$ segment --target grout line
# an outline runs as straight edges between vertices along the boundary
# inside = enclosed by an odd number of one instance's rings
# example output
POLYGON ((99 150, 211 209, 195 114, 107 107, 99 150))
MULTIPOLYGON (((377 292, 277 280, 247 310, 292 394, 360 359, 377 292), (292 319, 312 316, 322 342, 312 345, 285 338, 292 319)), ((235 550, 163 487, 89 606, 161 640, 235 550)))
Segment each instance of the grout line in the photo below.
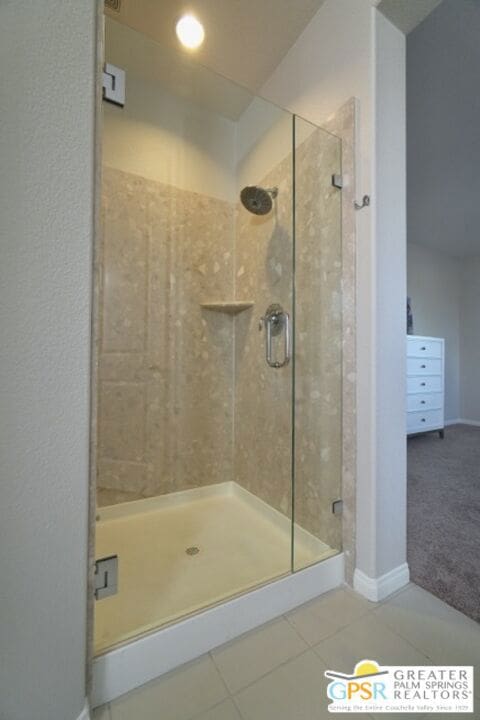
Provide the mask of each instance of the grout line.
POLYGON ((231 697, 231 698, 238 713, 241 719, 242 720, 248 720, 248 718, 242 714, 241 710, 239 706, 238 699, 234 696, 231 697))
POLYGON ((207 654, 209 657, 227 693, 227 696, 231 698, 232 694, 229 689, 225 680, 218 666, 217 665, 212 651, 209 651, 207 654))
MULTIPOLYGON (((223 677, 220 669, 217 665, 213 653, 215 651, 210 651, 209 654, 227 689, 229 696, 233 697, 249 687, 259 680, 264 678, 276 670, 292 660, 297 658, 313 648, 297 633, 297 635, 306 646, 304 649, 288 658, 266 672, 259 675, 253 680, 234 692, 230 691, 223 677)), ((232 647, 236 642, 238 640, 246 635, 253 634, 267 626, 283 618, 284 620, 284 616, 279 616, 244 634, 224 644, 232 647)), ((218 650, 223 646, 220 646, 214 650, 218 650)))
MULTIPOLYGON (((302 640, 308 644, 311 649, 315 648, 318 645, 325 640, 330 639, 349 626, 358 620, 374 612, 374 607, 368 609, 361 615, 360 615, 353 620, 337 627, 332 633, 328 634, 318 642, 311 646, 306 639, 303 637, 290 619, 287 614, 283 615, 284 618, 296 632, 302 640)), ((296 612, 307 605, 327 596, 332 593, 338 592, 339 588, 345 592, 346 592, 345 587, 342 586, 319 596, 290 611, 288 615, 296 612)))
POLYGON ((233 699, 242 693, 246 690, 250 688, 258 682, 266 678, 281 668, 293 661, 312 651, 314 649, 308 645, 306 648, 299 653, 283 661, 267 672, 260 675, 256 678, 238 690, 234 693, 230 693, 230 695, 233 699))

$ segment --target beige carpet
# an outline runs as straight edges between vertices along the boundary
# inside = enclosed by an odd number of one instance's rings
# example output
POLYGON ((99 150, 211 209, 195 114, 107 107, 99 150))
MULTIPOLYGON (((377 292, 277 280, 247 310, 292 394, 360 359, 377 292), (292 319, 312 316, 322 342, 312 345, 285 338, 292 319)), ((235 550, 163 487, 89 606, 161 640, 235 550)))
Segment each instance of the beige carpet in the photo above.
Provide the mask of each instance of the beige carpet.
POLYGON ((437 433, 417 436, 408 439, 408 559, 412 581, 480 623, 480 428, 463 425, 457 425, 446 428, 444 441, 439 438, 437 433))

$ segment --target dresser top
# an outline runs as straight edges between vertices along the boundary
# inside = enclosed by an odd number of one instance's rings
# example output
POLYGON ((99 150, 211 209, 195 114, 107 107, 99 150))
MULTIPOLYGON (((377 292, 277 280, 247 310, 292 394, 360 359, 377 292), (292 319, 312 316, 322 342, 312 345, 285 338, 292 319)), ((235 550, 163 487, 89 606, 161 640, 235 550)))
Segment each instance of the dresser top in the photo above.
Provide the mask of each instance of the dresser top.
POLYGON ((428 336, 411 335, 407 335, 407 340, 428 340, 444 342, 444 338, 428 336))

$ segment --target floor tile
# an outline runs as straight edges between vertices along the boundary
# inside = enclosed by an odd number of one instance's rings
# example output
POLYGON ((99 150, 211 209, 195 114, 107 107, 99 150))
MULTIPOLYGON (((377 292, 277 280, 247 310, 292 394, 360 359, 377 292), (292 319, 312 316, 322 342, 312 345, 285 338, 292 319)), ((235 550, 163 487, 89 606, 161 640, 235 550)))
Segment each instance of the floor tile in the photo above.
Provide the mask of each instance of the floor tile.
POLYGON ((475 669, 475 695, 480 698, 480 625, 468 618, 417 586, 411 585, 374 611, 374 614, 405 638, 421 652, 429 657, 435 664, 454 665, 473 665, 475 669))
MULTIPOLYGON (((284 664, 271 673, 239 693, 235 696, 235 700, 244 720, 325 720, 332 717, 327 708, 328 702, 326 695, 326 680, 324 676, 325 666, 313 651, 309 650, 298 657, 284 664)), ((343 713, 335 717, 346 717, 343 713)))
POLYGON ((212 652, 212 656, 230 692, 235 693, 253 682, 288 660, 304 652, 308 647, 289 623, 281 617, 223 646, 212 652))
POLYGON ((188 720, 214 706, 227 697, 228 693, 210 656, 204 656, 199 659, 127 694, 111 703, 111 710, 112 720, 188 720))
POLYGON ((353 672, 355 664, 362 659, 369 659, 377 661, 380 665, 428 665, 432 662, 409 643, 387 627, 375 614, 370 613, 357 620, 331 637, 323 641, 314 648, 316 652, 329 669, 347 673, 353 672))
POLYGON ((217 705, 196 717, 192 720, 242 720, 242 719, 234 703, 230 698, 217 705))
POLYGON ((93 710, 91 713, 92 720, 111 720, 110 708, 108 704, 106 704, 93 710))
POLYGON ((339 589, 327 594, 294 610, 287 615, 288 620, 306 642, 313 646, 317 644, 322 640, 332 635, 343 627, 366 614, 376 606, 348 589, 339 589))

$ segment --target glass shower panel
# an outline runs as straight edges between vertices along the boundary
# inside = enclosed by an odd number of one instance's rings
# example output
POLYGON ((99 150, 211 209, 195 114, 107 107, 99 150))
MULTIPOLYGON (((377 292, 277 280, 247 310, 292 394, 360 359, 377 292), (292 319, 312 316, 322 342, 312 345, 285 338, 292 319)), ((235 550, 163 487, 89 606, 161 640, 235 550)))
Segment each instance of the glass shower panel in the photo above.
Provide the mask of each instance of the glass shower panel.
POLYGON ((293 569, 298 570, 339 552, 342 544, 341 514, 334 513, 334 503, 341 498, 342 456, 342 262, 341 191, 332 185, 332 175, 341 173, 341 140, 296 115, 294 122, 295 168, 295 317, 293 494, 294 516, 293 569))
MULTIPOLYGON (((291 535, 292 397, 292 375, 291 348, 287 347, 288 334, 292 323, 293 285, 293 192, 292 115, 256 97, 238 121, 238 136, 237 191, 254 186, 244 205, 239 203, 235 250, 235 280, 236 298, 254 302, 253 312, 239 314, 235 320, 235 420, 234 441, 235 451, 234 474, 236 484, 261 502, 282 536, 282 548, 287 532, 291 535), (257 199, 259 191, 268 192, 272 210, 258 216, 250 201, 257 199)), ((290 572, 290 559, 282 552, 282 563, 286 561, 285 572, 290 572)), ((260 204, 265 198, 260 194, 260 204)))
POLYGON ((103 103, 102 236, 98 254, 98 349, 97 500, 96 559, 118 555, 118 592, 95 602, 95 646, 97 653, 291 571, 292 363, 286 341, 293 318, 293 189, 292 116, 201 66, 186 55, 164 47, 125 24, 106 17, 106 61, 126 71, 126 106, 103 103))

